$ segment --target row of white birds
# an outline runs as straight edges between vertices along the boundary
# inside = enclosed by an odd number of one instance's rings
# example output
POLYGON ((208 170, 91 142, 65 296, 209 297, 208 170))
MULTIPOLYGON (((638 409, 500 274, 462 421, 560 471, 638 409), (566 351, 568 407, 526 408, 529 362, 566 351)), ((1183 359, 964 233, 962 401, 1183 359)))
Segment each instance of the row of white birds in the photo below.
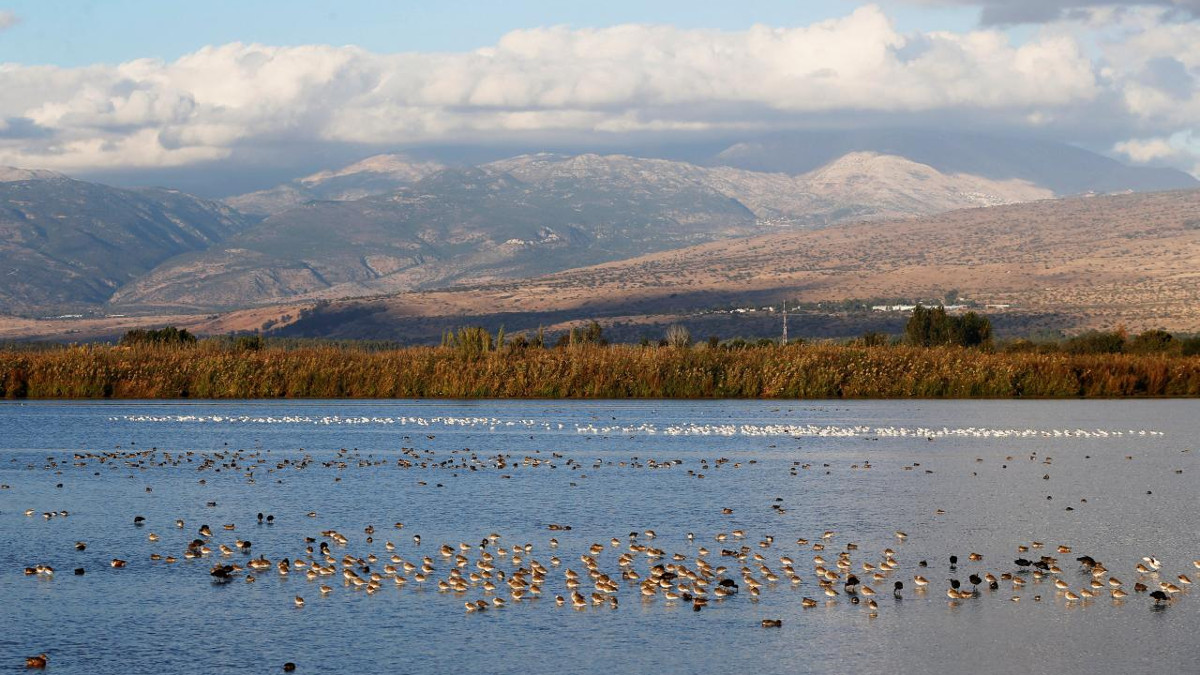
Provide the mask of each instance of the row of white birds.
POLYGON ((257 424, 334 426, 357 425, 434 427, 497 430, 516 429, 524 431, 568 431, 589 435, 626 435, 785 437, 823 437, 840 438, 863 437, 908 438, 981 438, 996 439, 1073 438, 1092 439, 1163 436, 1163 432, 1150 429, 1026 429, 974 427, 924 427, 811 424, 715 424, 681 423, 660 426, 652 423, 620 424, 568 423, 522 419, 508 420, 492 417, 470 417, 438 416, 434 417, 322 416, 139 415, 124 415, 109 420, 136 423, 151 423, 253 425, 257 424))

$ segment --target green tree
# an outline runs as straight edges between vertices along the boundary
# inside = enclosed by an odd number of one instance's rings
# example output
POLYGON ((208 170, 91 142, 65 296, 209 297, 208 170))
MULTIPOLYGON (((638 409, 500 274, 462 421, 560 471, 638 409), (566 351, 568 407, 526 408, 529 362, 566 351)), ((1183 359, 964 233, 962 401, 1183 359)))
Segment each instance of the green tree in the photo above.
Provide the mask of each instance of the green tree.
POLYGON ((991 322, 987 317, 973 312, 968 312, 961 316, 950 316, 942 306, 927 308, 918 303, 905 329, 905 340, 909 345, 927 347, 945 345, 955 345, 967 347, 975 347, 990 346, 992 337, 991 322))
POLYGON ((174 345, 194 345, 197 341, 196 337, 185 329, 179 329, 173 326, 169 326, 159 329, 133 329, 126 332, 119 341, 119 345, 126 346, 145 344, 174 345))

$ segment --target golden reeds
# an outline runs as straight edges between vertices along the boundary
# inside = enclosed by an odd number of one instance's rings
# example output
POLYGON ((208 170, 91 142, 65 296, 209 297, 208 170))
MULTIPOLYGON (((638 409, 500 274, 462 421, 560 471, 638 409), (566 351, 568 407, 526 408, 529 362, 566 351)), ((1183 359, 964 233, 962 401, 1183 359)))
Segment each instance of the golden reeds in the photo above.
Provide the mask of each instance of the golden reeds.
POLYGON ((465 353, 452 347, 417 347, 380 351, 318 346, 293 349, 240 350, 202 343, 194 347, 85 345, 53 350, 0 352, 0 397, 40 399, 107 398, 851 398, 1179 397, 1200 395, 1200 358, 1159 355, 1035 353, 994 353, 951 347, 928 348, 819 345, 762 346, 741 349, 579 345, 559 349, 507 348, 465 353))

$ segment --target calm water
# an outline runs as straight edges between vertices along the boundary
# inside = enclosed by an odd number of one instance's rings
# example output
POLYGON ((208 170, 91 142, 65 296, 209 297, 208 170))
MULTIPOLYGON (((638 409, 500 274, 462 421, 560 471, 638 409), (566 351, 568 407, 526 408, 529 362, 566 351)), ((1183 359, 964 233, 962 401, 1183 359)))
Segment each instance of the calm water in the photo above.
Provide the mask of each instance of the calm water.
MULTIPOLYGON (((41 403, 0 405, 0 672, 23 671, 24 656, 47 651, 53 673, 277 672, 291 660, 299 673, 924 672, 1084 673, 1197 672, 1200 593, 1178 583, 1177 574, 1200 577, 1191 561, 1200 559, 1200 401, 1102 402, 417 402, 41 403), (634 566, 644 580, 650 566, 680 552, 690 569, 701 545, 742 589, 695 612, 688 602, 642 597, 636 581, 622 581, 618 606, 556 607, 567 567, 583 573, 585 596, 593 590, 579 557, 599 542, 598 569, 620 581, 619 556, 628 550, 630 532, 645 532, 637 540, 668 555, 659 561, 637 554, 634 566), (374 595, 344 584, 340 574, 313 581, 269 571, 218 586, 207 573, 215 560, 245 564, 252 555, 221 556, 216 546, 244 539, 269 560, 305 558, 306 536, 323 542, 326 529, 348 537, 333 556, 380 557, 370 570, 381 573, 393 552, 408 562, 434 558, 428 581, 397 588, 389 577, 374 595), (502 547, 533 544, 522 565, 534 558, 549 568, 541 598, 468 614, 463 602, 492 597, 476 586, 465 594, 437 591, 453 564, 438 548, 467 542, 473 572, 481 540, 495 532, 502 547), (1092 555, 1124 582, 1129 598, 1067 602, 1049 578, 1015 590, 1007 580, 973 598, 950 602, 947 579, 1018 571, 1014 557, 1056 556, 1072 591, 1087 588, 1088 575, 1074 558, 1092 555), (812 558, 823 554, 829 568, 851 542, 853 570, 877 591, 878 611, 822 592, 812 558), (185 561, 182 553, 202 523, 212 526, 212 557, 185 561), (1168 580, 1184 590, 1161 608, 1132 585, 1168 580), (900 567, 878 582, 860 568, 889 546, 900 567), (739 570, 744 563, 763 582, 762 563, 782 577, 752 598, 739 570), (1139 575, 1134 568, 1147 555, 1163 561, 1158 575, 1139 575), (802 584, 789 584, 779 557, 792 556, 802 584), (764 561, 720 556, 745 544, 764 561), (25 566, 53 565, 54 577, 26 576, 25 566), (923 594, 912 588, 915 573, 931 581, 923 594), (255 524, 258 511, 276 516, 274 526, 255 524), (835 532, 820 553, 812 548, 827 529, 835 532), (894 580, 906 582, 902 601, 891 597, 894 580), (1019 554, 1016 546, 1035 541, 1046 547, 1019 554), (149 559, 153 553, 180 557, 175 564, 149 559), (782 628, 763 629, 763 618, 782 619, 782 628), (71 458, 115 452, 111 461, 71 458), (714 537, 744 529, 745 539, 714 537)), ((516 569, 508 557, 496 557, 496 570, 516 569)))

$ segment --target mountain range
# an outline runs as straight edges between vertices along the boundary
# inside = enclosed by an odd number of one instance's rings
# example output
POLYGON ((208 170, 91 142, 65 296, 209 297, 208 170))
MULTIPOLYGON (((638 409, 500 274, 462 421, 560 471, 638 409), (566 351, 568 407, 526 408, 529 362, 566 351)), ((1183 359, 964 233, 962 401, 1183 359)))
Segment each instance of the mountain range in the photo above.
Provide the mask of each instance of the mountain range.
MULTIPOLYGON (((283 329, 284 335, 320 335, 433 340, 443 330, 471 323, 504 328, 511 334, 545 327, 553 331, 591 319, 625 330, 625 337, 660 336, 668 323, 690 324, 694 334, 748 335, 764 317, 750 310, 786 301, 837 306, 845 300, 884 303, 883 298, 941 299, 949 294, 974 300, 1001 325, 1019 333, 1038 330, 1073 332, 1091 328, 1165 329, 1192 333, 1200 326, 1200 190, 1072 198, 958 211, 888 223, 851 223, 814 231, 793 230, 694 246, 518 281, 319 304, 283 329)), ((800 335, 811 335, 831 327, 835 335, 874 326, 897 327, 887 312, 851 322, 832 309, 800 335)), ((770 334, 778 335, 778 316, 769 315, 770 334)))
POLYGON ((1077 148, 1029 141, 1005 143, 981 137, 862 133, 795 134, 742 141, 695 162, 624 155, 537 153, 461 167, 404 154, 375 155, 339 169, 322 171, 267 190, 211 201, 163 188, 124 189, 80 181, 49 171, 0 168, 0 266, 8 282, 0 288, 0 314, 112 313, 214 312, 249 307, 497 285, 718 242, 741 242, 745 237, 802 232, 859 223, 863 237, 875 226, 965 209, 1051 200, 1068 194, 1196 187, 1197 182, 1182 172, 1131 167, 1077 148))

